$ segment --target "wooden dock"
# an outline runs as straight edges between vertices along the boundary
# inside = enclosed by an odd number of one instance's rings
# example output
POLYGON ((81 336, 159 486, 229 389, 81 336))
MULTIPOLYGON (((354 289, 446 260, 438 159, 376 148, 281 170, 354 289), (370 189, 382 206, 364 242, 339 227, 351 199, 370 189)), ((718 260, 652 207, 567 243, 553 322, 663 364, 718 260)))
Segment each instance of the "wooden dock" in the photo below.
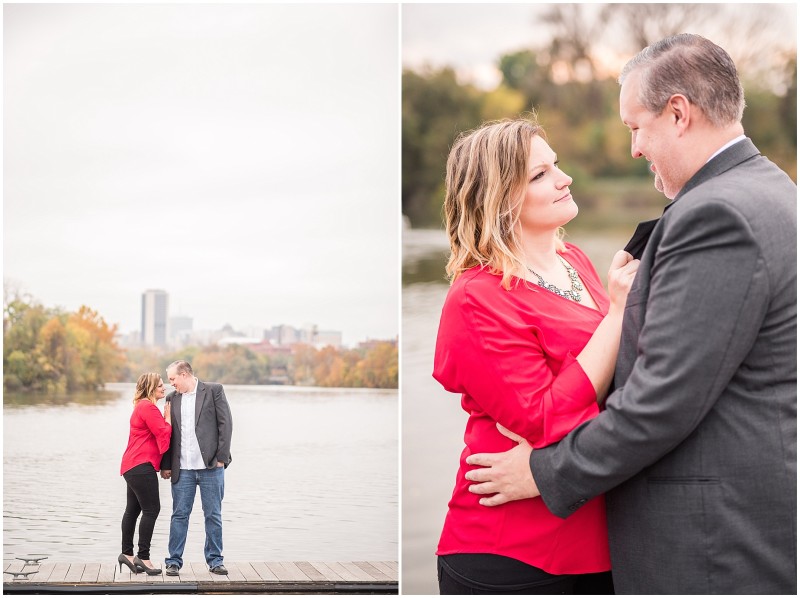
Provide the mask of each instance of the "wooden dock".
POLYGON ((126 567, 120 572, 117 563, 56 563, 45 560, 38 564, 26 564, 21 560, 4 560, 3 594, 43 593, 50 594, 71 593, 131 594, 202 593, 298 593, 302 594, 333 593, 355 594, 359 593, 398 594, 398 563, 393 561, 321 562, 252 562, 224 563, 229 572, 227 576, 211 574, 205 563, 184 563, 179 576, 134 574, 126 567))

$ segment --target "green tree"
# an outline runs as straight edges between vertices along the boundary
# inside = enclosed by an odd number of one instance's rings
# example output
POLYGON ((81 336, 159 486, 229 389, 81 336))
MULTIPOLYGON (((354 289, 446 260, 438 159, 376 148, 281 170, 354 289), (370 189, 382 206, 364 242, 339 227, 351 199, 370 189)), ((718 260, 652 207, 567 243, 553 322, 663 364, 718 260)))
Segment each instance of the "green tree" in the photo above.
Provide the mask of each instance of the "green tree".
POLYGON ((485 94, 471 86, 459 84, 452 69, 448 68, 423 74, 408 70, 403 72, 402 89, 402 210, 414 226, 439 226, 441 222, 441 201, 444 185, 444 166, 451 144, 459 132, 476 127, 481 123, 483 103, 485 94), (431 201, 431 197, 439 197, 439 203, 431 201))

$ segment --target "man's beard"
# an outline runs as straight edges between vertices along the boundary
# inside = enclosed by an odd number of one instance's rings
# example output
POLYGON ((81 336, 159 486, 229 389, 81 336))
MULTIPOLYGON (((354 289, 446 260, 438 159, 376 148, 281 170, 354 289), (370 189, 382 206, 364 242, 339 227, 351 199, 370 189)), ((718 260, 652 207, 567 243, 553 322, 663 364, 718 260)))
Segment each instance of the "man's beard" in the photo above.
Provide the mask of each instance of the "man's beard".
POLYGON ((657 172, 653 174, 655 175, 654 181, 654 185, 657 190, 661 193, 664 193, 664 188, 663 181, 659 174, 657 172))

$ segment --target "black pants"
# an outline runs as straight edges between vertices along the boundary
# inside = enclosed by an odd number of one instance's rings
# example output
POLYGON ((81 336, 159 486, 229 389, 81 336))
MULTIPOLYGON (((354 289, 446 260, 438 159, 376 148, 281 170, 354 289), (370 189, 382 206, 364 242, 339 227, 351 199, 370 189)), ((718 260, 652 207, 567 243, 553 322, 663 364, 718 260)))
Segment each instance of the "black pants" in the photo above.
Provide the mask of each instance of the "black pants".
POLYGON ((127 483, 127 502, 121 525, 122 533, 122 553, 133 557, 133 538, 137 519, 140 513, 142 514, 139 530, 138 557, 143 560, 150 560, 150 546, 156 520, 160 511, 160 502, 157 473, 150 462, 136 466, 122 475, 127 483))
POLYGON ((439 589, 441 595, 473 595, 490 594, 519 595, 552 594, 608 595, 615 594, 610 572, 575 575, 554 575, 512 559, 495 555, 468 555, 450 555, 438 558, 438 567, 439 589), (474 574, 468 570, 469 565, 479 565, 474 574), (494 568, 497 574, 493 580, 491 572, 494 568))

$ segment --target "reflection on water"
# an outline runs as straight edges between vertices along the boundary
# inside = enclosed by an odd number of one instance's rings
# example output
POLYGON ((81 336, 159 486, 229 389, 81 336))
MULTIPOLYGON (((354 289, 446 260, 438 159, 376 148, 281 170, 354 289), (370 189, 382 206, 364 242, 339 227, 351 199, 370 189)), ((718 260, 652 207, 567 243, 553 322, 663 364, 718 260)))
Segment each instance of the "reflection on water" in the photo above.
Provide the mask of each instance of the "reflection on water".
MULTIPOLYGON (((460 396, 446 392, 431 376, 435 343, 441 309, 449 287, 443 274, 449 249, 444 231, 406 231, 403 235, 403 323, 402 342, 403 436, 403 543, 402 574, 404 594, 438 594, 435 551, 454 484, 467 416, 460 406, 460 396)), ((625 245, 632 229, 594 234, 589 231, 569 231, 566 240, 579 246, 590 258, 604 281, 614 253, 625 245)))
POLYGON ((403 253, 402 282, 404 286, 420 283, 435 282, 448 285, 445 270, 449 254, 449 245, 444 232, 440 230, 416 229, 406 229, 403 234, 403 253))
POLYGON ((102 405, 118 399, 119 393, 107 390, 102 390, 98 391, 89 391, 70 393, 58 393, 52 394, 29 392, 3 392, 3 403, 4 407, 18 407, 38 405, 50 405, 54 406, 61 405, 77 404, 84 405, 102 405))
MULTIPOLYGON (((296 388, 228 385, 226 389, 234 420, 232 463, 225 473, 224 526, 224 555, 229 562, 256 560, 397 560, 398 490, 397 391, 296 388)), ((126 443, 134 384, 109 384, 109 400, 63 402, 4 405, 4 559, 41 552, 53 561, 112 562, 120 551, 120 525, 127 489, 118 469, 126 443)), ((164 562, 172 501, 169 483, 160 480, 161 511, 153 538, 153 561, 164 562)), ((203 521, 198 492, 183 558, 203 562, 203 521)))
POLYGON ((435 553, 448 502, 453 488, 459 455, 463 447, 463 433, 467 418, 460 406, 460 396, 446 392, 431 376, 436 335, 441 307, 449 287, 445 284, 419 283, 403 287, 403 324, 402 383, 403 395, 403 507, 402 574, 404 594, 438 594, 435 553))
POLYGON ((416 260, 403 263, 402 273, 404 285, 432 282, 443 284, 448 284, 445 272, 445 267, 447 263, 447 254, 439 255, 438 253, 434 255, 422 257, 416 260))

